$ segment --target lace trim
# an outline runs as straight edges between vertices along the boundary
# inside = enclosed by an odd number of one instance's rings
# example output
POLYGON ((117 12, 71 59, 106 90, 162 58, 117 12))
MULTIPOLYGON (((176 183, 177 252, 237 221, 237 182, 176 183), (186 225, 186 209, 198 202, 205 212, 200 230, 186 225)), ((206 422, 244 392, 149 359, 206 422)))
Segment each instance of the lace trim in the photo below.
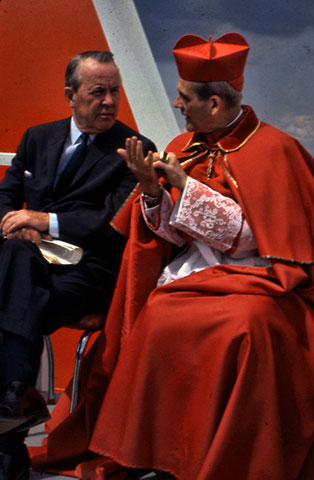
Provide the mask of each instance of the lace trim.
POLYGON ((142 214, 147 225, 155 234, 164 239, 179 246, 183 246, 186 241, 182 238, 182 234, 170 225, 169 221, 171 213, 173 209, 173 202, 171 197, 169 193, 161 186, 162 193, 161 202, 158 206, 148 209, 145 207, 145 203, 141 197, 142 214))
POLYGON ((188 180, 179 205, 174 211, 170 223, 173 226, 195 238, 200 240, 213 247, 223 252, 229 250, 233 245, 234 240, 240 231, 242 224, 242 211, 239 205, 235 201, 216 192, 206 185, 188 176, 188 180))

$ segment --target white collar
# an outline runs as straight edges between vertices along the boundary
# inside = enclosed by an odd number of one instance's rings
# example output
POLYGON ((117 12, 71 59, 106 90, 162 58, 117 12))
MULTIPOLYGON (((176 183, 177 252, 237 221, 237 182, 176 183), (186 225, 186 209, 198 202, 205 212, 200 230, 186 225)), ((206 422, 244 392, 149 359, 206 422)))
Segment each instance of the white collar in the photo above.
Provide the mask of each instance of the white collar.
POLYGON ((242 107, 241 108, 239 114, 225 127, 223 128, 227 128, 233 124, 239 119, 243 112, 242 107))
MULTIPOLYGON (((73 117, 72 115, 71 119, 70 134, 71 140, 71 144, 76 144, 79 138, 82 134, 83 133, 77 126, 73 117)), ((96 136, 96 134, 90 134, 89 137, 90 138, 89 142, 92 142, 96 136)))

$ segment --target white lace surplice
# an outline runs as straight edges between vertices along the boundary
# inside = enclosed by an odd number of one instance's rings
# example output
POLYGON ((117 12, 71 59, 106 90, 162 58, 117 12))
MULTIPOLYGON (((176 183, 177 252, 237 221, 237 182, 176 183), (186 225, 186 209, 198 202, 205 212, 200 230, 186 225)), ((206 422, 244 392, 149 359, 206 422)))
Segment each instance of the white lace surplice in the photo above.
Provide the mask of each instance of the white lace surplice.
POLYGON ((244 218, 240 206, 233 200, 213 190, 208 186, 188 176, 185 188, 175 206, 168 192, 163 189, 161 205, 150 209, 142 203, 144 218, 149 227, 159 236, 181 247, 187 245, 185 249, 164 269, 157 284, 162 285, 213 265, 222 264, 245 265, 269 267, 271 262, 259 257, 255 240, 252 231, 244 218), (239 234, 239 238, 236 248, 229 254, 224 253, 232 248, 235 240, 239 234), (186 244, 185 236, 181 232, 194 238, 191 244, 186 244))

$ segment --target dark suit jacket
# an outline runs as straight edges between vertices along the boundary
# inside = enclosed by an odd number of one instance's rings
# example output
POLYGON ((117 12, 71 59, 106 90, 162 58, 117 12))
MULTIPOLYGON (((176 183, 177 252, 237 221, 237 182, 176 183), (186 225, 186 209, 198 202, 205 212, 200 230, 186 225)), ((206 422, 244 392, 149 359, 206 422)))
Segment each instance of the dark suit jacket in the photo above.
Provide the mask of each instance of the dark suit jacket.
POLYGON ((119 121, 108 131, 97 135, 95 140, 91 145, 86 159, 73 179, 72 184, 58 196, 53 193, 53 185, 58 163, 70 126, 70 118, 29 128, 25 133, 11 167, 7 169, 6 175, 0 186, 0 218, 8 211, 19 209, 24 205, 31 210, 47 212, 56 212, 58 215, 60 239, 84 247, 85 257, 102 262, 105 269, 117 273, 124 242, 118 233, 113 230, 109 223, 121 206, 137 182, 136 179, 126 166, 125 162, 116 152, 117 148, 124 147, 126 138, 135 135, 143 141, 144 151, 156 150, 155 144, 119 121))

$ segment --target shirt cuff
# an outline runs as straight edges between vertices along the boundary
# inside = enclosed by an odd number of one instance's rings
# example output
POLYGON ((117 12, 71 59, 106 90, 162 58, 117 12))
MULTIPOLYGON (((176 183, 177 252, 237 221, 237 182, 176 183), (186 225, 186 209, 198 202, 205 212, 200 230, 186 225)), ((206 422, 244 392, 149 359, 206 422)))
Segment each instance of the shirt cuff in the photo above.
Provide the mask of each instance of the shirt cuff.
POLYGON ((59 229, 58 218, 56 213, 49 213, 49 234, 54 238, 59 238, 59 229))

